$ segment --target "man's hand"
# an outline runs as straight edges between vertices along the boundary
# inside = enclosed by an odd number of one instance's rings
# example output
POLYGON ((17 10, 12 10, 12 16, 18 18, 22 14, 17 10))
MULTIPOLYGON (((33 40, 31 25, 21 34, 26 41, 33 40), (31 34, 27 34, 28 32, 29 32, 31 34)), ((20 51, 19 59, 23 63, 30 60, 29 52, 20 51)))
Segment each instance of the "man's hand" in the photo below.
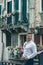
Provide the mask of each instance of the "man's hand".
POLYGON ((26 58, 22 56, 21 59, 25 60, 24 59, 26 58))
POLYGON ((30 58, 25 57, 25 60, 28 60, 30 58))
POLYGON ((22 55, 21 59, 26 60, 28 60, 30 58, 24 57, 22 55))

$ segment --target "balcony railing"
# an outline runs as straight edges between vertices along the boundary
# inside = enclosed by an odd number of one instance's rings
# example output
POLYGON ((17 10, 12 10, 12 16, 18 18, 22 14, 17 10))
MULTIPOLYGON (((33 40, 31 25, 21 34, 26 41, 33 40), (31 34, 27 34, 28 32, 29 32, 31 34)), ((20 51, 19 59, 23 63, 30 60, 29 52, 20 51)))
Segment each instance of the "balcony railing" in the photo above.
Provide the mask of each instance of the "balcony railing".
MULTIPOLYGON (((25 60, 19 59, 9 59, 9 61, 0 61, 0 65, 23 65, 23 61, 25 60)), ((43 50, 39 52, 38 53, 37 55, 34 59, 34 64, 32 65, 43 65, 43 50)))
POLYGON ((23 63, 11 61, 0 61, 0 65, 17 65, 15 64, 19 65, 23 65, 23 63))

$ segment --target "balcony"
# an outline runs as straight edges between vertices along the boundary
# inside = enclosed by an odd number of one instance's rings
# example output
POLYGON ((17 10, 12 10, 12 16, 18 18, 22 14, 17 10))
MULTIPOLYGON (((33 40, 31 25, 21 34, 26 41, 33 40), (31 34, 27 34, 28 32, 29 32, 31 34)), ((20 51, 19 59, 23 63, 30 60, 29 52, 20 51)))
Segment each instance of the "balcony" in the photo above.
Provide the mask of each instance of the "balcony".
POLYGON ((17 24, 13 23, 15 24, 10 23, 8 24, 6 23, 7 19, 5 19, 11 16, 15 16, 17 14, 15 13, 8 13, 10 14, 6 14, 3 16, 4 15, 0 16, 1 20, 1 28, 0 26, 1 30, 5 31, 6 30, 10 32, 14 32, 12 31, 19 32, 26 32, 28 28, 29 24, 28 25, 28 21, 27 19, 25 23, 24 20, 22 20, 15 23, 17 24))
POLYGON ((0 26, 1 30, 5 31, 14 32, 12 31, 21 32, 26 32, 28 27, 28 23, 22 23, 12 24, 8 24, 4 22, 0 24, 0 26))

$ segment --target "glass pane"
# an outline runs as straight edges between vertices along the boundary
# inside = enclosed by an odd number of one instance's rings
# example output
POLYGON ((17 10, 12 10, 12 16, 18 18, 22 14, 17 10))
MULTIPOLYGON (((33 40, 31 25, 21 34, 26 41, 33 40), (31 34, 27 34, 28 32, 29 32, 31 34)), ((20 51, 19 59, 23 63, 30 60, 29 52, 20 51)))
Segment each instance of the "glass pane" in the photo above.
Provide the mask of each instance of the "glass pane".
POLYGON ((26 9, 27 5, 26 1, 28 0, 22 0, 22 18, 24 21, 25 23, 26 21, 26 9))
POLYGON ((7 13, 13 12, 12 11, 12 1, 11 1, 7 3, 7 13))
MULTIPOLYGON (((0 14, 1 16, 1 4, 0 6, 0 14)), ((0 21, 1 21, 1 17, 0 16, 0 21)))
POLYGON ((18 5, 19 1, 20 0, 14 0, 14 6, 15 10, 18 10, 19 5, 18 7, 19 3, 18 5))
MULTIPOLYGON (((14 8, 16 12, 19 8, 19 0, 14 0, 14 8)), ((15 24, 17 24, 19 15, 19 13, 16 13, 14 17, 15 19, 15 24)))
POLYGON ((1 14, 1 4, 0 6, 0 16, 1 14))
POLYGON ((43 0, 42 1, 42 12, 43 10, 43 0))
MULTIPOLYGON (((7 13, 11 13, 12 11, 12 1, 8 1, 10 2, 7 2, 7 13)), ((12 22, 12 16, 11 16, 7 18, 7 22, 8 24, 12 22)))
POLYGON ((8 24, 12 22, 12 16, 11 16, 7 18, 7 22, 8 24))
POLYGON ((6 46, 11 46, 11 35, 8 31, 6 34, 6 46))

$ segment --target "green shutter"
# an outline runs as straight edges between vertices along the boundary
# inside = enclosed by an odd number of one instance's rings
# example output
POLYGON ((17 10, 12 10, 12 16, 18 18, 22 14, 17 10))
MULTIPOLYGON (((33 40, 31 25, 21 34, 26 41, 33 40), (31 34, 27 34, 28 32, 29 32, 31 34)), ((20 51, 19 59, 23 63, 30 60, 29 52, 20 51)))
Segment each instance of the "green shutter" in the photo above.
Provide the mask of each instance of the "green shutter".
POLYGON ((0 16, 1 14, 1 4, 0 6, 0 16))
MULTIPOLYGON (((14 0, 14 8, 16 12, 19 8, 19 0, 14 0)), ((17 12, 14 17, 15 17, 15 25, 18 21, 19 14, 17 12)))
POLYGON ((43 0, 42 1, 42 12, 43 10, 43 0))
POLYGON ((7 24, 11 24, 12 22, 12 16, 11 16, 7 18, 7 24))
MULTIPOLYGON (((7 2, 7 13, 11 13, 12 11, 12 1, 8 1, 10 2, 7 2)), ((7 22, 8 24, 12 23, 12 16, 11 16, 7 18, 7 22)))
POLYGON ((25 23, 27 18, 26 17, 26 8, 27 6, 26 1, 28 0, 22 0, 22 18, 25 23))
MULTIPOLYGON (((1 16, 1 4, 0 6, 0 14, 1 16)), ((1 21, 1 17, 0 16, 0 21, 1 21)), ((1 24, 0 26, 1 28, 1 24)))
POLYGON ((18 7, 19 3, 18 5, 19 0, 14 0, 14 4, 15 10, 18 10, 18 7))
POLYGON ((11 35, 8 31, 6 34, 6 46, 11 46, 11 35))
POLYGON ((12 1, 9 1, 7 4, 7 13, 13 12, 12 11, 12 1))

